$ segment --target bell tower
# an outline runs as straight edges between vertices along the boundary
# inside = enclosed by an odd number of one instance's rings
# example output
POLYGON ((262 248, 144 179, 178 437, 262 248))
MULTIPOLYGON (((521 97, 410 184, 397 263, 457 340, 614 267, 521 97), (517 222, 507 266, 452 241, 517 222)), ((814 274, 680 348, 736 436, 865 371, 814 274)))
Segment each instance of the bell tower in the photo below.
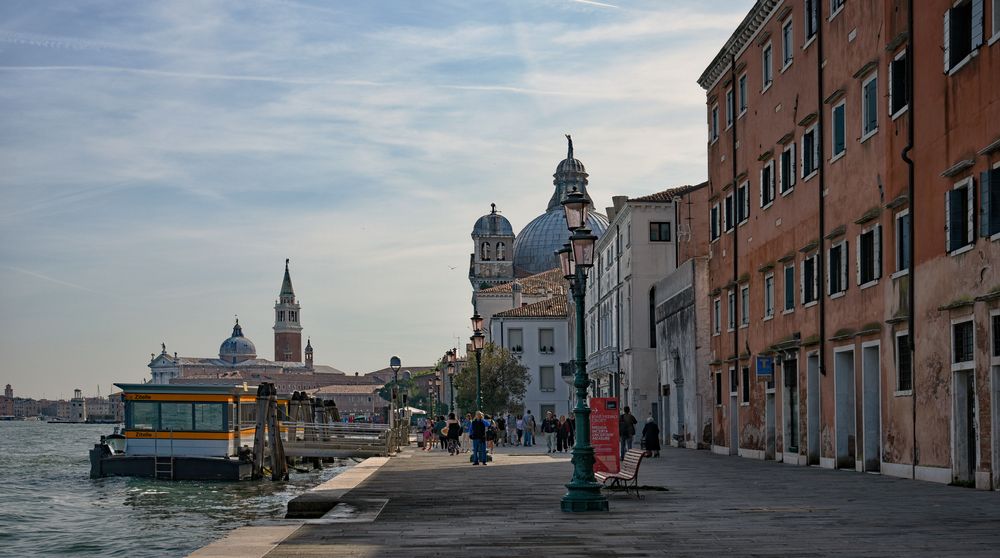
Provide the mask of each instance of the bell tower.
POLYGON ((302 347, 301 342, 300 307, 296 300, 289 273, 289 259, 286 259, 285 270, 278 301, 275 306, 275 312, 274 337, 275 341, 274 360, 290 362, 302 362, 302 347))

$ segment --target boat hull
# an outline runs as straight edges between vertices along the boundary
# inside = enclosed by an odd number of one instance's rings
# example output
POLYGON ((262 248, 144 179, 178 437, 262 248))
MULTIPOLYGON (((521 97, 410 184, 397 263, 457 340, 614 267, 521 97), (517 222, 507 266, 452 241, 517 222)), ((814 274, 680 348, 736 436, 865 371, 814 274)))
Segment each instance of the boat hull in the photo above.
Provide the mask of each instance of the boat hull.
POLYGON ((100 447, 96 447, 90 451, 91 467, 91 478, 118 476, 156 478, 165 480, 230 481, 249 480, 252 476, 252 464, 241 460, 210 457, 186 457, 160 458, 161 466, 168 459, 173 459, 172 475, 162 471, 157 475, 156 457, 149 456, 110 455, 100 447))

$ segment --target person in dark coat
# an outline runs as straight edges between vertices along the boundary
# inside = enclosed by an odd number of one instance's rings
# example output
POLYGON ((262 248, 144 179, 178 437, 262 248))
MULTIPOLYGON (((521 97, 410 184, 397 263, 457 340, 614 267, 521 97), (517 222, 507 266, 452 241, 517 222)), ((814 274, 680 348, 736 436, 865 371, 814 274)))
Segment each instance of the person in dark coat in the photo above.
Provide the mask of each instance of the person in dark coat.
POLYGON ((644 446, 648 456, 655 457, 659 457, 660 449, 660 443, 659 438, 660 430, 657 424, 651 415, 647 420, 642 432, 644 446))

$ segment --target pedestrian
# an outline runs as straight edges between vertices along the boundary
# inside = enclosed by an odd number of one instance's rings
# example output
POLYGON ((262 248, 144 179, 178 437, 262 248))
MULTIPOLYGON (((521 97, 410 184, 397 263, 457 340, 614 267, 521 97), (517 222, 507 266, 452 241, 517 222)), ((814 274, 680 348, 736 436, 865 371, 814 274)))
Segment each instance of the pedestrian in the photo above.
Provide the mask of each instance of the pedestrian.
POLYGON ((498 432, 495 420, 488 414, 485 418, 487 423, 486 438, 487 448, 488 452, 492 454, 495 448, 498 437, 498 432))
POLYGON ((482 411, 477 411, 474 419, 469 422, 470 429, 469 434, 473 450, 473 465, 479 465, 481 463, 487 466, 486 439, 488 426, 482 411))
POLYGON ((529 447, 535 445, 534 440, 534 436, 537 425, 534 417, 529 408, 526 412, 523 418, 524 438, 524 446, 529 447))
POLYGON ((636 433, 635 427, 637 423, 637 419, 632 415, 629 406, 624 406, 624 413, 620 416, 619 425, 620 447, 620 458, 623 459, 625 454, 628 449, 632 449, 633 439, 636 433))
POLYGON ((455 455, 460 453, 460 437, 462 433, 462 427, 460 423, 455 417, 455 413, 450 413, 444 430, 447 437, 447 447, 450 455, 455 455))
POLYGON ((517 433, 517 422, 516 418, 513 414, 508 412, 506 416, 507 438, 507 443, 512 446, 517 445, 518 440, 517 433))
POLYGON ((516 419, 515 426, 516 424, 517 442, 516 446, 522 446, 522 439, 524 432, 524 423, 523 416, 519 414, 516 419))
POLYGON ((547 411, 545 417, 542 422, 540 429, 546 442, 547 449, 547 453, 554 453, 556 449, 556 434, 558 430, 558 422, 551 411, 547 411))
POLYGON ((570 424, 565 415, 560 415, 556 434, 557 440, 557 448, 559 452, 564 452, 570 447, 568 443, 570 435, 570 424))
POLYGON ((470 435, 471 423, 473 419, 473 415, 471 413, 467 413, 462 423, 461 447, 463 452, 469 452, 471 448, 470 435))
POLYGON ((433 437, 432 424, 428 421, 424 419, 424 424, 422 428, 422 440, 423 438, 424 451, 430 451, 432 443, 433 437))
POLYGON ((443 432, 446 427, 446 421, 444 415, 439 415, 436 423, 435 424, 435 429, 437 433, 440 449, 445 450, 447 449, 447 437, 445 432, 443 432))
POLYGON ((660 431, 658 426, 653 417, 649 416, 646 420, 642 433, 643 441, 647 456, 655 457, 659 457, 660 449, 660 442, 659 437, 660 431))

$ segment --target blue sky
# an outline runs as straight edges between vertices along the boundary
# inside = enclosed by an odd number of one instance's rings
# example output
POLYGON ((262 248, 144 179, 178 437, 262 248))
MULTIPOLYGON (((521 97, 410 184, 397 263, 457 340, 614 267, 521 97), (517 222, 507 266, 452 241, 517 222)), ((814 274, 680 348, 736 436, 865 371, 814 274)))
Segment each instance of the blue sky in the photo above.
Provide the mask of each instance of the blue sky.
POLYGON ((0 6, 0 382, 11 383, 20 396, 66 397, 75 388, 106 393, 112 382, 148 378, 147 362, 162 341, 183 356, 212 356, 231 329, 235 314, 262 357, 273 358, 273 308, 286 258, 290 258, 306 336, 312 337, 317 362, 363 373, 384 366, 394 353, 410 364, 427 364, 468 335, 470 286, 467 277, 471 224, 495 202, 517 231, 543 210, 552 192, 551 175, 565 153, 564 133, 573 133, 576 156, 586 164, 596 205, 609 206, 611 195, 639 195, 705 179, 705 95, 694 82, 751 6, 752 1, 326 1, 287 0, 138 2, 5 0, 0 6))

